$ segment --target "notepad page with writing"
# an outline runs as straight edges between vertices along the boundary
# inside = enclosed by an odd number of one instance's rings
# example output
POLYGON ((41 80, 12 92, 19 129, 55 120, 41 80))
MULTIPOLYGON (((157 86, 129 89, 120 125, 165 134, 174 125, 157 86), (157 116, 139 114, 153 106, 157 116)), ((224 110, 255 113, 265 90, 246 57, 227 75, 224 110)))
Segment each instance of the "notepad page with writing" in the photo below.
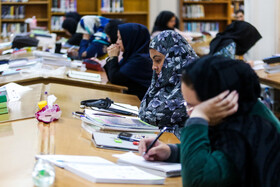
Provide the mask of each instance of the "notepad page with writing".
MULTIPOLYGON (((131 152, 127 152, 129 153, 119 154, 115 154, 112 156, 119 158, 118 161, 118 163, 127 164, 133 165, 138 167, 145 168, 152 170, 159 171, 163 173, 165 173, 165 175, 160 175, 163 176, 168 176, 166 177, 173 176, 179 176, 180 174, 181 168, 181 164, 179 163, 174 163, 155 161, 147 161, 141 156, 139 156, 131 152)), ((160 173, 158 172, 153 172, 158 174, 160 173)))
POLYGON ((143 171, 133 166, 129 166, 107 165, 91 165, 71 164, 66 164, 65 169, 78 175, 81 177, 93 182, 100 183, 118 183, 139 184, 164 184, 165 178, 154 175, 151 174, 143 171))

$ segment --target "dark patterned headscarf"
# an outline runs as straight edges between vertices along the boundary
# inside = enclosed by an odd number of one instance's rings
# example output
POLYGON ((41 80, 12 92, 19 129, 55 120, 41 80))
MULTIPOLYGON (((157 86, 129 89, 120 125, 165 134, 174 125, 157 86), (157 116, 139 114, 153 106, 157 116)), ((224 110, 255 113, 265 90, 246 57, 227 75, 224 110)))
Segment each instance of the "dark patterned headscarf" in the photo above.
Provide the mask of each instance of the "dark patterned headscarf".
POLYGON ((153 125, 157 125, 161 128, 165 126, 175 126, 182 127, 187 117, 186 109, 184 105, 184 101, 183 97, 181 93, 181 81, 182 67, 188 64, 198 57, 186 40, 179 34, 171 30, 167 30, 169 31, 164 31, 157 35, 151 42, 149 47, 156 50, 166 56, 165 58, 162 69, 159 75, 153 72, 153 76, 151 84, 143 100, 142 100, 140 109, 139 116, 142 120, 153 125))

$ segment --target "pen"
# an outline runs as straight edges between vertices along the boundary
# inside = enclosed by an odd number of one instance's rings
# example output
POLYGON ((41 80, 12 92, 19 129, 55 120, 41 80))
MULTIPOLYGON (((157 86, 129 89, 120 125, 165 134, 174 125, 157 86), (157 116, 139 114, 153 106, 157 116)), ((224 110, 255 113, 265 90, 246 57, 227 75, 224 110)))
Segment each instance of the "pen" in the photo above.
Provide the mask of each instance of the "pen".
POLYGON ((164 127, 155 139, 148 147, 144 153, 143 154, 144 156, 147 152, 148 153, 149 150, 153 147, 156 142, 160 137, 168 128, 169 127, 164 127))

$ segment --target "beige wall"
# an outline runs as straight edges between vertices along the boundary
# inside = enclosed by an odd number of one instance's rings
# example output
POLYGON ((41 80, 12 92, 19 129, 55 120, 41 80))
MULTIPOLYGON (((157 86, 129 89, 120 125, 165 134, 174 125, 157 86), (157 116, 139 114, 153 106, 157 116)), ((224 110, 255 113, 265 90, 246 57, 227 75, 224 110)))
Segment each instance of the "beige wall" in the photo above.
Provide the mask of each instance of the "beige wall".
POLYGON ((279 27, 279 20, 277 20, 277 15, 279 10, 279 6, 277 6, 279 0, 245 0, 245 20, 255 26, 261 34, 263 38, 249 51, 250 56, 249 56, 251 60, 257 60, 265 58, 277 53, 277 46, 280 38, 275 36, 279 35, 277 31, 279 27))
POLYGON ((158 14, 163 10, 168 10, 173 12, 177 15, 175 16, 179 16, 179 0, 150 0, 150 7, 149 9, 150 13, 150 17, 149 26, 150 31, 152 30, 155 20, 158 14))
POLYGON ((276 51, 279 55, 280 53, 280 0, 277 0, 276 13, 279 14, 275 17, 277 17, 276 23, 278 26, 276 34, 276 40, 277 38, 276 45, 276 51))

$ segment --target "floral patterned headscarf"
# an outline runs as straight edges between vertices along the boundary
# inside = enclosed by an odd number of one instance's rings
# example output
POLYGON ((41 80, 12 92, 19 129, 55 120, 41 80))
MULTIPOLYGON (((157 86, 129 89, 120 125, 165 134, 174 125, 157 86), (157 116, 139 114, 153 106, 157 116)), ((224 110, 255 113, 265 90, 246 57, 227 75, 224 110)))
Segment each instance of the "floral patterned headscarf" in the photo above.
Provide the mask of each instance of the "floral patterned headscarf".
POLYGON ((170 30, 166 30, 157 35, 151 42, 149 47, 156 50, 166 56, 165 58, 161 72, 157 75, 154 70, 152 81, 150 86, 148 90, 141 103, 140 109, 139 116, 142 120, 150 124, 158 126, 162 128, 166 126, 172 127, 176 126, 179 127, 183 127, 184 123, 187 118, 187 115, 183 97, 181 93, 181 81, 182 67, 190 63, 198 58, 196 54, 188 43, 181 35, 174 31, 170 30))

